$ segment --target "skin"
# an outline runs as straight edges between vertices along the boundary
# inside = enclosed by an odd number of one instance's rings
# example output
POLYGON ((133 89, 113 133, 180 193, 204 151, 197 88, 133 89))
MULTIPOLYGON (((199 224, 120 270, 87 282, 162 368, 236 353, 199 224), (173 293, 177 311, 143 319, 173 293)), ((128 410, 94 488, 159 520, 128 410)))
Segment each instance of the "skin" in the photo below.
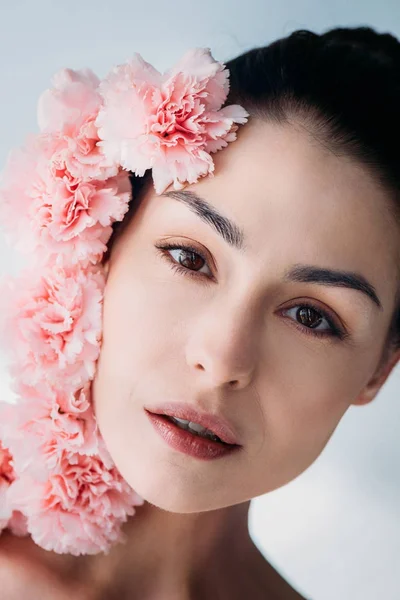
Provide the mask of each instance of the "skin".
MULTIPOLYGON (((128 598, 178 600, 208 598, 211 585, 216 598, 274 598, 302 598, 259 552, 250 539, 247 524, 250 499, 278 488, 296 478, 318 458, 349 406, 371 403, 400 357, 400 351, 392 351, 384 365, 380 364, 398 286, 399 234, 387 211, 388 197, 359 165, 329 152, 298 122, 284 127, 251 120, 238 130, 238 139, 213 156, 216 177, 206 177, 184 188, 196 192, 245 231, 246 252, 231 248, 214 230, 180 202, 156 195, 153 186, 148 187, 134 216, 113 247, 110 261, 105 265, 107 276, 103 317, 103 342, 92 391, 95 413, 107 447, 123 477, 147 501, 125 525, 127 544, 114 547, 110 554, 80 557, 52 556, 50 565, 67 581, 73 571, 75 583, 83 586, 85 598, 128 598), (167 447, 149 422, 143 408, 160 400, 185 401, 230 420, 242 444, 240 452, 212 461, 200 461, 167 447), (360 291, 313 283, 283 282, 283 272, 296 262, 357 272, 372 283, 383 306, 381 311, 360 291), (307 301, 329 312, 347 330, 348 338, 314 337, 295 312, 307 301), (154 245, 164 242, 193 243, 207 258, 181 256, 184 263, 205 274, 191 279, 173 270, 154 245)), ((179 250, 169 250, 171 260, 179 261, 179 250)), ((317 330, 331 330, 324 318, 317 330)))

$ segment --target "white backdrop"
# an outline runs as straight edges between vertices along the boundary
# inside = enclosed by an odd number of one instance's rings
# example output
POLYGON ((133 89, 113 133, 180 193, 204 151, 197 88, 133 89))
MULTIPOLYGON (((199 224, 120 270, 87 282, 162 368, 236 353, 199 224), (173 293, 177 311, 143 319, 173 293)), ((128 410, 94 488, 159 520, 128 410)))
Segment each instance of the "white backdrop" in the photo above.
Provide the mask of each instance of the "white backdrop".
MULTIPOLYGON (((337 26, 371 25, 378 30, 400 35, 400 9, 398 0, 352 0, 322 1, 314 0, 229 0, 175 1, 71 0, 60 2, 45 0, 0 0, 0 61, 1 93, 0 129, 0 169, 4 165, 8 150, 23 143, 26 132, 36 132, 36 102, 41 92, 50 85, 51 75, 62 67, 79 68, 90 67, 102 78, 111 66, 123 62, 134 52, 138 52, 158 69, 163 70, 173 65, 188 47, 210 47, 214 58, 224 61, 256 45, 263 45, 296 29, 305 28, 318 32, 337 26)), ((269 560, 299 591, 312 600, 400 600, 400 594, 400 397, 400 370, 398 366, 371 405, 350 408, 317 461, 295 480, 278 490, 253 500, 249 524, 252 538, 269 560)), ((18 262, 0 236, 0 273, 13 272, 18 262)), ((8 381, 2 361, 0 365, 0 400, 9 398, 8 381)))

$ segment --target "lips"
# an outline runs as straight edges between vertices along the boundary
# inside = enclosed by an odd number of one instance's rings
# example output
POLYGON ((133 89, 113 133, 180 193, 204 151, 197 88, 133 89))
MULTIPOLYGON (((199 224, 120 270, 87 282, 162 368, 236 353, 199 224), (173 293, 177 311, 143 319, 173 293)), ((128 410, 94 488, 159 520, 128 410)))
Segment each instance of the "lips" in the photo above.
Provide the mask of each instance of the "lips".
POLYGON ((231 445, 240 445, 239 439, 231 424, 221 417, 210 413, 206 414, 201 412, 190 405, 182 403, 165 403, 146 407, 146 410, 154 414, 176 417, 199 424, 212 432, 224 442, 231 445))

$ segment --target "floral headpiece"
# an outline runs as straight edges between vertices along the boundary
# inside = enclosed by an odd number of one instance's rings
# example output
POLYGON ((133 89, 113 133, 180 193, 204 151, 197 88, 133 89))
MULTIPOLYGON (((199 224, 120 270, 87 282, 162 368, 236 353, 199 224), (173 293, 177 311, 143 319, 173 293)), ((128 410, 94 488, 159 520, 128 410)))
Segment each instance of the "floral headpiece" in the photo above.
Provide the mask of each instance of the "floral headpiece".
POLYGON ((0 404, 0 531, 7 528, 17 536, 31 535, 37 545, 57 553, 84 554, 108 553, 111 544, 125 540, 120 527, 144 501, 120 475, 101 437, 89 396, 102 341, 102 312, 105 277, 101 261, 112 232, 112 222, 122 221, 132 198, 130 172, 140 177, 150 168, 156 193, 161 195, 171 183, 177 190, 215 171, 211 155, 236 139, 237 124, 245 124, 249 115, 240 105, 223 106, 229 91, 229 71, 212 57, 209 47, 188 50, 175 67, 161 74, 137 53, 124 64, 116 66, 102 81, 89 69, 62 69, 53 76, 52 87, 42 94, 38 103, 39 134, 28 135, 24 147, 11 151, 3 171, 0 192, 0 215, 6 239, 27 257, 29 264, 17 277, 3 276, 0 292, 2 344, 13 360, 9 369, 17 402, 0 404))

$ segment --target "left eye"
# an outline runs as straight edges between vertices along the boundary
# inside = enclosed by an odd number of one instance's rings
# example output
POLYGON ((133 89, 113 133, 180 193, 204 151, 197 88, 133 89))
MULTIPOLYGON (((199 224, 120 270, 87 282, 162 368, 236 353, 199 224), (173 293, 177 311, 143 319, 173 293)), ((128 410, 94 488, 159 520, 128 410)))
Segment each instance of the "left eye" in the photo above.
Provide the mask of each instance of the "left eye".
MULTIPOLYGON (((196 269, 196 266, 202 268, 204 267, 200 264, 203 262, 207 265, 207 261, 204 255, 192 246, 184 245, 168 244, 158 245, 155 246, 161 251, 161 256, 167 260, 172 268, 185 275, 197 277, 201 269, 196 269), (171 258, 171 251, 177 251, 177 259, 171 258)), ((204 272, 199 274, 208 278, 212 278, 212 274, 209 268, 210 275, 204 272)))

